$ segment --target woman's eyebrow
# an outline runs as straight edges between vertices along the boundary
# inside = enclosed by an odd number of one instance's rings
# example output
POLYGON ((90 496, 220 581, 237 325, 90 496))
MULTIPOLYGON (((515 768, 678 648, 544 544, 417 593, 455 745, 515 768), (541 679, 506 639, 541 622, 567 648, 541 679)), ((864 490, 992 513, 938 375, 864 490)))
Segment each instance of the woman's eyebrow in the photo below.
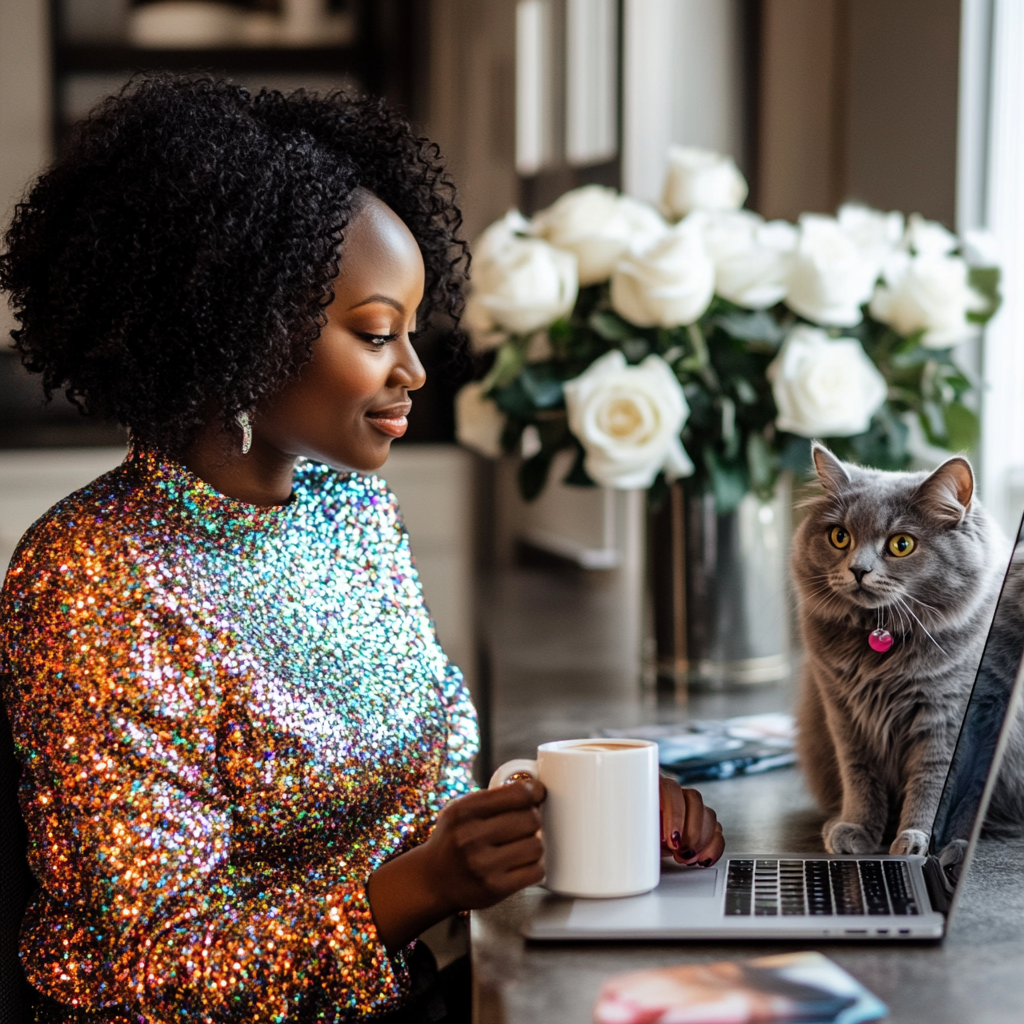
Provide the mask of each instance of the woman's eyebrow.
POLYGON ((368 304, 381 303, 391 306, 401 313, 405 314, 405 307, 401 302, 394 298, 381 294, 375 294, 349 307, 349 311, 368 304))

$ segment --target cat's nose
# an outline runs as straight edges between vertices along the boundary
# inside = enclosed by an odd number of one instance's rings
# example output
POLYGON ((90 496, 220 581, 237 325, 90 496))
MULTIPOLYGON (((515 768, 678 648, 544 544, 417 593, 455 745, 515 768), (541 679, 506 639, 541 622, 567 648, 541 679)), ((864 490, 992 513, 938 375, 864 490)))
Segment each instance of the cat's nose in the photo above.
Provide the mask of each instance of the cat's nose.
POLYGON ((851 572, 855 577, 859 585, 862 584, 864 576, 871 571, 870 568, 854 567, 849 567, 851 572))

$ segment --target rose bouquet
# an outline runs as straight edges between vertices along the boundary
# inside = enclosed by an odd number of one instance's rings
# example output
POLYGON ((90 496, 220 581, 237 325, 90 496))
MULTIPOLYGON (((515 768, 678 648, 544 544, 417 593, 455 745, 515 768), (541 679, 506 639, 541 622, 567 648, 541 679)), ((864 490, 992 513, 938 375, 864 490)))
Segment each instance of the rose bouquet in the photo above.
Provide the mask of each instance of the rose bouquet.
POLYGON ((476 244, 466 319, 480 363, 480 375, 456 399, 457 435, 462 443, 490 456, 521 449, 520 489, 528 500, 544 489, 554 455, 567 448, 577 453, 565 482, 640 489, 688 475, 713 492, 719 512, 731 511, 749 490, 768 496, 781 470, 808 471, 810 438, 823 438, 840 456, 881 468, 903 468, 910 460, 910 432, 915 420, 928 444, 952 451, 971 449, 978 437, 978 419, 970 403, 976 385, 954 360, 952 349, 975 335, 998 307, 998 271, 979 238, 961 241, 936 222, 846 204, 835 217, 806 213, 797 224, 766 220, 742 207, 748 186, 730 158, 677 146, 671 150, 661 210, 597 184, 575 189, 529 220, 514 211, 487 229, 476 244))

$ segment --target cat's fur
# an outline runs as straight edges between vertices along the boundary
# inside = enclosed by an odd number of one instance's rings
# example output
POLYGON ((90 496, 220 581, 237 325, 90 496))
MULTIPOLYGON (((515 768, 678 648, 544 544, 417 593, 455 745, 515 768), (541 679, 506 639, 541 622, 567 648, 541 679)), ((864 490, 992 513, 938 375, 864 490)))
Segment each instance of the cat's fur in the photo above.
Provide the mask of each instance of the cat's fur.
MULTIPOLYGON (((1008 559, 1010 546, 974 494, 973 472, 965 459, 952 458, 932 473, 897 473, 869 470, 843 463, 818 444, 812 454, 824 492, 809 503, 808 514, 794 535, 791 563, 800 601, 801 629, 806 658, 797 715, 799 756, 811 791, 832 817, 823 828, 824 847, 831 853, 874 853, 895 830, 891 854, 927 853, 929 835, 1008 559), (902 531, 916 538, 915 550, 900 559, 887 552, 888 538, 902 531), (868 634, 880 625, 892 632, 894 644, 885 654, 869 648, 868 634), (843 525, 853 540, 845 550, 834 548, 828 537, 834 525, 843 525)), ((1024 735, 1020 721, 992 812, 1000 820, 1024 820, 1024 735)), ((1019 614, 1011 630, 1024 627, 1019 614)))

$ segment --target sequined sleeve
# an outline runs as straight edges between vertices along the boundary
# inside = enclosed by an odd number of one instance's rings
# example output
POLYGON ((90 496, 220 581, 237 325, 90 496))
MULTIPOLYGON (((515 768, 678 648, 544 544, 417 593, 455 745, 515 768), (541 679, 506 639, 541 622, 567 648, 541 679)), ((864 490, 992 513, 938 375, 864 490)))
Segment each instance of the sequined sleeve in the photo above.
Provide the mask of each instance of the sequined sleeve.
POLYGON ((460 669, 449 663, 442 683, 448 718, 448 737, 447 756, 435 799, 438 812, 450 799, 464 795, 476 788, 472 776, 473 762, 479 747, 477 717, 460 669))
MULTIPOLYGON (((234 637, 206 629, 175 596, 175 580, 140 580, 124 571, 125 549, 98 555, 87 541, 68 542, 55 522, 24 542, 0 602, 0 646, 17 749, 27 768, 21 800, 32 838, 31 863, 50 900, 44 933, 28 961, 35 984, 65 1002, 82 1005, 134 1004, 152 1020, 281 1021, 328 1007, 324 1020, 349 1019, 396 1003, 404 984, 400 959, 392 964, 377 938, 363 886, 367 861, 350 865, 343 850, 326 850, 299 872, 233 847, 233 802, 220 769, 243 722, 231 713, 232 690, 252 669, 234 637)), ((448 786, 458 790, 465 770, 458 738, 453 736, 448 786)), ((449 688, 456 719, 462 693, 453 674, 449 688)))

